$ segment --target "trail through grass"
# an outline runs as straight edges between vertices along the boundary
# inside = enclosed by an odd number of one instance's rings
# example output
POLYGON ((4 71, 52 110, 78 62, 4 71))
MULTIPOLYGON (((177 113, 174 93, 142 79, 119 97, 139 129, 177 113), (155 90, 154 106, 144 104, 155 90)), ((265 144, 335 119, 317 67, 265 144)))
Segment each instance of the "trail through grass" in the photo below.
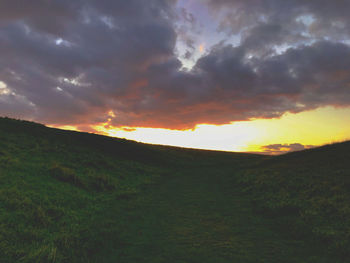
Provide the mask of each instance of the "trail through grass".
POLYGON ((114 246, 112 245, 98 257, 105 262, 202 262, 213 262, 217 263, 232 262, 266 262, 270 263, 277 262, 311 262, 337 262, 327 257, 316 243, 312 244, 310 240, 298 240, 278 231, 276 227, 277 219, 261 217, 254 213, 249 197, 238 187, 234 187, 232 172, 228 171, 221 172, 216 169, 208 169, 194 168, 185 174, 176 172, 161 180, 156 184, 149 186, 136 202, 131 202, 129 218, 129 223, 124 230, 121 239, 125 241, 124 245, 114 246))

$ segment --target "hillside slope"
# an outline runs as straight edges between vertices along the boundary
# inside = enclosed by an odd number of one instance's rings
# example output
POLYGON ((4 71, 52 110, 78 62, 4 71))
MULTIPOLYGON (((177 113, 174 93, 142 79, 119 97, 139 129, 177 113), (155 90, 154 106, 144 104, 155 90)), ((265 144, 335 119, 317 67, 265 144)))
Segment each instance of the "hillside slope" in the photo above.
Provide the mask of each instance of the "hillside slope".
POLYGON ((257 210, 263 214, 279 218, 282 222, 282 228, 292 229, 296 237, 313 236, 325 243, 330 251, 347 258, 350 254, 350 141, 339 143, 274 157, 242 171, 240 181, 242 185, 246 187, 246 191, 253 197, 257 210))
POLYGON ((195 150, 143 144, 109 137, 49 128, 39 124, 0 117, 0 262, 263 262, 341 262, 348 252, 347 247, 349 226, 344 217, 349 214, 349 143, 342 144, 275 157, 236 153, 195 150), (329 211, 324 209, 325 204, 329 206, 329 211))

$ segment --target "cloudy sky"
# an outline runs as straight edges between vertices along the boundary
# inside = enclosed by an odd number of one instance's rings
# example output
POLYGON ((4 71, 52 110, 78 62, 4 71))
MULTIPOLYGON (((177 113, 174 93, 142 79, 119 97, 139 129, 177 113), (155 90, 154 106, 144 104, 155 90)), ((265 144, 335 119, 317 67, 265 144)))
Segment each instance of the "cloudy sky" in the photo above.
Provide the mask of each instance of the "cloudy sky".
POLYGON ((106 134, 155 143, 201 148, 243 151, 263 151, 271 153, 300 149, 350 138, 350 5, 350 0, 177 0, 34 0, 30 1, 12 0, 0 0, 0 115, 36 121, 52 126, 106 134))

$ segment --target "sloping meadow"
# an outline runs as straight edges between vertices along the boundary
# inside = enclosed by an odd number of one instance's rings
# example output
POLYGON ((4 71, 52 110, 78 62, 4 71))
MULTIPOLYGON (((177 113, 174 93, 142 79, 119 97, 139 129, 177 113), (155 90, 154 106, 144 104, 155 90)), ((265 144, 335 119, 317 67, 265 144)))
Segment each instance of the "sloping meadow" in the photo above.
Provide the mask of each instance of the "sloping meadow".
POLYGON ((281 230, 298 238, 313 237, 324 242, 332 253, 348 258, 350 251, 350 168, 349 162, 350 158, 350 142, 345 142, 299 152, 273 157, 241 172, 240 182, 251 196, 255 205, 257 212, 267 216, 279 218, 281 230))
MULTIPOLYGON (((141 188, 167 172, 163 167, 159 167, 149 162, 140 162, 133 158, 116 158, 123 155, 122 151, 116 154, 106 149, 95 147, 75 138, 76 134, 57 130, 51 130, 41 125, 5 119, 1 120, 0 141, 0 252, 1 262, 65 262, 68 258, 71 262, 88 260, 106 239, 116 239, 123 225, 127 223, 127 219, 121 215, 128 201, 139 192, 141 188), (115 217, 120 214, 119 222, 115 223, 115 217)), ((118 148, 118 142, 113 145, 118 148)), ((125 156, 131 155, 129 151, 125 156)))
MULTIPOLYGON (((167 176, 176 171, 183 171, 193 166, 206 166, 225 165, 242 162, 240 159, 232 161, 232 156, 241 156, 240 154, 212 152, 142 144, 131 141, 84 133, 49 128, 35 123, 4 118, 0 119, 0 262, 88 262, 109 243, 126 246, 119 238, 133 213, 134 198, 142 198, 141 191, 149 185, 156 183, 158 178, 167 176)), ((259 156, 247 155, 254 159, 259 156)))

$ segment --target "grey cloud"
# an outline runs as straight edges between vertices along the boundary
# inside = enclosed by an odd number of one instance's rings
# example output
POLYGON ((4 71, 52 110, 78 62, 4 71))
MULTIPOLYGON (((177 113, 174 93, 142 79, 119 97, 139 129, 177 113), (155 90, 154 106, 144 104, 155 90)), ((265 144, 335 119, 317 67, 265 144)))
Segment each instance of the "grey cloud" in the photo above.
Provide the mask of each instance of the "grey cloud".
MULTIPOLYGON (((16 1, 11 4, 6 1, 10 13, 14 14, 7 19, 7 24, 0 29, 0 79, 8 84, 10 89, 28 99, 39 109, 39 116, 33 116, 39 120, 52 122, 75 121, 90 111, 96 111, 99 115, 110 102, 108 96, 120 93, 135 81, 135 76, 142 75, 141 71, 150 64, 163 61, 173 54, 176 36, 168 17, 172 9, 165 9, 167 1, 150 1, 143 5, 138 1, 105 1, 79 2, 79 15, 74 13, 69 25, 63 32, 56 32, 56 36, 51 32, 44 31, 28 22, 40 16, 41 9, 37 10, 36 5, 41 6, 41 2, 34 2, 32 7, 29 3, 27 8, 20 8, 16 1), (62 83, 62 79, 75 79, 79 77, 82 82, 90 85, 79 85, 79 83, 66 82, 62 83), (109 25, 101 18, 113 14, 118 15, 111 20, 109 25), (62 38, 63 44, 56 45, 57 38, 62 38), (100 106, 98 110, 94 109, 95 105, 100 106), (15 73, 10 76, 9 72, 15 73)), ((58 19, 58 23, 66 18, 56 14, 55 3, 53 0, 51 8, 47 7, 48 15, 53 15, 52 20, 58 19)), ((72 5, 61 3, 69 11, 72 5)))
POLYGON ((81 5, 81 1, 57 0, 48 1, 44 0, 37 0, 26 3, 20 0, 0 0, 0 26, 3 26, 15 21, 22 21, 30 26, 42 31, 55 34, 63 32, 64 28, 70 25, 79 15, 81 5))
POLYGON ((222 20, 219 29, 230 34, 243 34, 242 44, 255 48, 255 52, 264 49, 282 45, 289 45, 293 46, 312 42, 316 40, 326 40, 341 41, 350 37, 350 18, 347 13, 350 8, 350 1, 346 0, 337 0, 333 1, 321 0, 313 0, 309 1, 297 0, 287 0, 283 1, 275 0, 237 0, 233 1, 227 0, 206 0, 214 14, 222 20))
POLYGON ((198 36, 200 35, 200 31, 198 22, 193 14, 188 11, 184 8, 179 8, 177 17, 176 22, 174 26, 177 34, 177 42, 182 44, 186 47, 186 51, 176 50, 180 57, 190 60, 193 56, 197 45, 196 41, 198 36))
POLYGON ((237 0, 233 1, 229 0, 206 0, 213 10, 219 11, 225 10, 227 15, 222 22, 233 29, 240 30, 246 26, 250 26, 258 21, 270 21, 279 22, 283 24, 287 23, 294 19, 299 18, 303 15, 312 15, 316 21, 327 21, 328 19, 330 26, 332 21, 341 22, 349 21, 348 11, 350 7, 350 2, 347 0, 336 0, 332 1, 322 0, 312 0, 308 1, 298 0, 287 0, 283 1, 275 0, 237 0))
MULTIPOLYGON (((318 42, 313 45, 290 49, 283 54, 251 61, 247 60, 241 47, 223 46, 218 47, 207 55, 199 59, 192 71, 186 72, 179 71, 180 64, 177 60, 151 67, 147 73, 148 83, 143 86, 143 97, 148 97, 147 101, 140 98, 131 102, 122 114, 127 116, 125 124, 132 126, 143 126, 181 128, 191 128, 197 123, 208 123, 223 124, 231 121, 246 120, 253 118, 273 118, 282 116, 286 112, 299 112, 327 105, 342 106, 348 106, 350 102, 349 88, 350 56, 350 48, 346 45, 327 42, 318 42)), ((114 124, 121 124, 117 118, 114 124)))
MULTIPOLYGON (((295 45, 278 54, 270 51, 272 45, 281 45, 303 40, 294 26, 275 24, 276 19, 268 19, 264 22, 254 23, 255 16, 251 16, 252 26, 245 31, 241 45, 235 47, 222 43, 215 46, 197 61, 192 70, 182 71, 182 65, 176 54, 175 46, 179 36, 174 5, 175 1, 148 0, 116 1, 108 0, 96 1, 50 1, 50 6, 34 0, 28 8, 18 7, 18 1, 0 1, 0 5, 8 9, 8 14, 0 7, 0 79, 14 95, 0 94, 0 115, 17 116, 51 124, 69 124, 84 127, 111 119, 109 124, 119 126, 157 127, 183 129, 191 128, 200 123, 220 124, 255 118, 273 118, 282 116, 286 112, 298 112, 328 105, 350 106, 350 47, 344 44, 315 38, 313 43, 295 45), (42 27, 46 18, 52 25, 47 28, 42 27), (116 117, 107 115, 112 110, 116 117), (39 13, 45 11, 44 17, 39 13)), ((286 1, 290 8, 283 7, 277 2, 269 1, 272 9, 266 10, 258 4, 256 8, 270 17, 279 16, 294 8, 293 4, 299 1, 286 1), (282 14, 274 14, 276 8, 282 14)), ((305 9, 318 15, 322 13, 320 7, 315 8, 308 4, 305 9)), ((211 4, 231 6, 229 1, 219 1, 211 4)), ((245 2, 236 1, 244 11, 245 2)), ((193 18, 186 13, 186 18, 192 24, 193 18)), ((332 11, 334 17, 338 12, 332 11)))

